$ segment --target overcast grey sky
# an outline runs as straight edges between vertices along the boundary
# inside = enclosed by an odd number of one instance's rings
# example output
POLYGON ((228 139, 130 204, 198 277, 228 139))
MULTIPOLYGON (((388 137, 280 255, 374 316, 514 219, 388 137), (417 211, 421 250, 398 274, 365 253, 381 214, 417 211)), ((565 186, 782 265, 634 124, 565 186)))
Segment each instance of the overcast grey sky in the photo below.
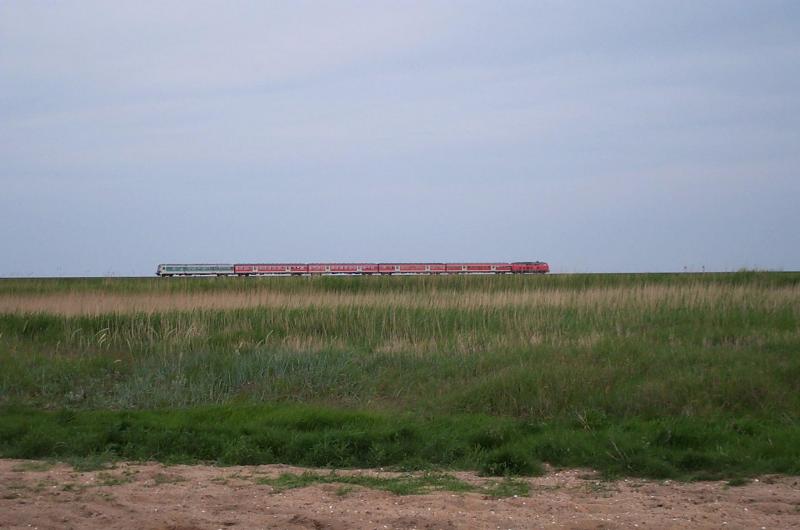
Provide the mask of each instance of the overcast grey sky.
POLYGON ((748 267, 800 270, 800 2, 793 1, 430 1, 411 2, 119 1, 4 1, 0 1, 0 276, 53 275, 150 275, 158 262, 473 260, 546 260, 559 272, 618 271, 731 270, 748 267))

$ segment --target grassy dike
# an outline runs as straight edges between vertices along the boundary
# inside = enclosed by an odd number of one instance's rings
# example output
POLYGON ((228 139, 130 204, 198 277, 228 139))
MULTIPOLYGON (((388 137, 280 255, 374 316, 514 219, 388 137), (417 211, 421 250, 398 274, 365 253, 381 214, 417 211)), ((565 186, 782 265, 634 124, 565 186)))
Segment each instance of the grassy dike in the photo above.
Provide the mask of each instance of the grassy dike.
POLYGON ((211 461, 222 464, 279 463, 337 467, 388 466, 403 469, 476 469, 488 474, 536 474, 544 461, 555 466, 589 466, 609 474, 688 478, 721 478, 767 473, 800 473, 800 273, 742 273, 698 275, 579 275, 540 277, 458 277, 81 280, 0 280, 0 403, 0 455, 5 457, 154 459, 169 462, 211 461), (92 312, 113 297, 113 312, 92 312), (23 310, 32 299, 42 311, 23 310), (191 308, 174 309, 175 300, 191 308))

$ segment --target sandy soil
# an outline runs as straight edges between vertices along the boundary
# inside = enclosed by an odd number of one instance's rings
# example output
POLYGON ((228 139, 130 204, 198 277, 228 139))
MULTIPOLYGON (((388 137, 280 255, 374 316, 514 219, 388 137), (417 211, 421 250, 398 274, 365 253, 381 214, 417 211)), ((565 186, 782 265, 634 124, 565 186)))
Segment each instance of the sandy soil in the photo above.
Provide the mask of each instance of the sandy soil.
MULTIPOLYGON (((681 483, 632 479, 610 482, 600 481, 584 470, 560 471, 530 479, 530 496, 496 499, 475 493, 443 492, 406 496, 357 487, 344 491, 334 483, 278 492, 267 485, 256 484, 259 477, 275 477, 284 472, 300 473, 305 470, 286 466, 211 467, 205 466, 163 466, 159 464, 122 464, 104 471, 78 472, 68 465, 49 466, 42 463, 0 459, 0 528, 125 528, 175 530, 243 528, 323 529, 368 528, 382 529, 519 528, 559 527, 564 528, 800 528, 800 477, 765 477, 742 486, 732 487, 723 482, 681 483)), ((478 484, 487 480, 468 473, 454 473, 463 480, 478 484)))

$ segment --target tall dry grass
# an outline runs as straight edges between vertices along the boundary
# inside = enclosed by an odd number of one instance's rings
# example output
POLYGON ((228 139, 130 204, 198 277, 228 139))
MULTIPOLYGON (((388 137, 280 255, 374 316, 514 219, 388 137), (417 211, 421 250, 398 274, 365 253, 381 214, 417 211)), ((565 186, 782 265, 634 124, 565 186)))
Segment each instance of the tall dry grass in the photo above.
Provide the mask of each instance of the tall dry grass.
POLYGON ((383 307, 437 309, 485 309, 514 307, 521 308, 561 308, 570 307, 580 310, 638 309, 648 311, 658 308, 709 308, 735 304, 743 308, 768 309, 787 304, 800 306, 800 285, 772 288, 756 286, 701 285, 692 286, 676 285, 643 285, 632 287, 592 287, 584 289, 547 289, 520 291, 471 291, 437 290, 433 292, 308 292, 290 293, 279 291, 261 290, 246 292, 131 293, 73 292, 45 294, 0 294, 0 314, 48 314, 66 316, 97 316, 109 314, 122 314, 228 310, 254 308, 300 309, 305 308, 383 307))

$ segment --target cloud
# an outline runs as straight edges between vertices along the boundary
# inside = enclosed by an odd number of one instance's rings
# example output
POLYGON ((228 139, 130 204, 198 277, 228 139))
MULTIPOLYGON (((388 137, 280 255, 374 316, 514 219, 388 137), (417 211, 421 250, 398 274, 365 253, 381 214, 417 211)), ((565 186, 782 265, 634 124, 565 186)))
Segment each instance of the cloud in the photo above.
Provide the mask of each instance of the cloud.
POLYGON ((153 263, 167 259, 399 259, 540 258, 553 260, 555 270, 663 270, 698 261, 730 270, 746 265, 800 267, 800 249, 792 228, 800 219, 790 204, 800 163, 800 9, 794 2, 715 2, 679 5, 656 2, 444 2, 190 2, 90 2, 7 2, 0 9, 0 245, 15 250, 0 260, 0 275, 24 270, 29 262, 44 275, 58 262, 61 273, 150 272, 153 263))

